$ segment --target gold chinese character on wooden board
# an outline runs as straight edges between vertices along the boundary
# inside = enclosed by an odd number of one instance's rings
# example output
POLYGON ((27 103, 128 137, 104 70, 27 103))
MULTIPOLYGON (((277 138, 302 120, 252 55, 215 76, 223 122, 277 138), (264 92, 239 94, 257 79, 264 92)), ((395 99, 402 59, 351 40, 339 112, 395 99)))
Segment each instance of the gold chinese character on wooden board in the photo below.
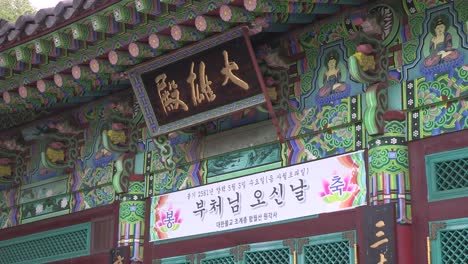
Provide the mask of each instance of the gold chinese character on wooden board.
POLYGON ((195 66, 194 62, 191 63, 191 67, 189 75, 186 82, 190 84, 192 95, 192 101, 195 107, 205 101, 211 102, 215 100, 216 96, 213 92, 211 86, 212 82, 208 78, 206 74, 206 67, 204 62, 202 61, 199 66, 199 84, 195 83, 197 76, 194 72, 194 66, 195 66))
POLYGON ((123 262, 125 258, 119 255, 115 258, 117 259, 112 263, 115 264, 122 264, 125 262, 123 262))
MULTIPOLYGON (((379 231, 374 235, 378 238, 382 238, 378 241, 369 246, 374 249, 375 249, 379 247, 384 244, 389 242, 388 238, 383 238, 381 237, 385 236, 385 233, 383 231, 379 231)), ((379 262, 376 263, 378 264, 383 264, 388 261, 387 260, 384 254, 380 253, 380 257, 379 262)), ((381 220, 374 225, 378 228, 382 228, 385 227, 385 222, 381 220)))
POLYGON ((185 111, 188 111, 188 105, 179 98, 180 94, 179 93, 178 86, 174 80, 173 80, 168 83, 166 81, 167 77, 165 73, 158 75, 155 79, 155 81, 160 99, 163 106, 164 111, 166 115, 170 112, 177 110, 180 108, 185 111))
POLYGON ((221 72, 225 77, 224 82, 223 80, 222 86, 225 86, 229 81, 230 80, 231 81, 238 86, 245 90, 247 90, 250 88, 248 83, 247 83, 241 79, 232 72, 234 70, 239 70, 237 63, 233 61, 229 61, 229 57, 228 53, 225 49, 222 53, 224 58, 225 65, 222 69, 221 72))

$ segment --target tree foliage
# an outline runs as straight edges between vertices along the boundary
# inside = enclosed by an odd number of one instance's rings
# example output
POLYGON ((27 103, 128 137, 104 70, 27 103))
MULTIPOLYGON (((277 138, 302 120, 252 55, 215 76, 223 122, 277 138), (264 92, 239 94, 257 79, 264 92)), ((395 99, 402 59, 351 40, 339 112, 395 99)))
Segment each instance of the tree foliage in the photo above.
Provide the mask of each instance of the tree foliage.
POLYGON ((2 19, 6 20, 10 22, 15 22, 18 17, 22 15, 29 14, 33 14, 37 11, 36 10, 31 4, 28 0, 0 0, 0 19, 2 19))

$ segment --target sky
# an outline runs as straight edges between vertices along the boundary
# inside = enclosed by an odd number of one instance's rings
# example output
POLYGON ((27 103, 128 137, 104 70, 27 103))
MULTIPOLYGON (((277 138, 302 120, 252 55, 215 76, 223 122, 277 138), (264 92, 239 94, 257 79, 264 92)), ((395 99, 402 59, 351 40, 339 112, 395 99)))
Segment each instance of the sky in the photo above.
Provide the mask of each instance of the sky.
POLYGON ((43 8, 54 7, 55 7, 58 2, 60 2, 60 0, 29 0, 32 5, 33 6, 38 10, 43 8))

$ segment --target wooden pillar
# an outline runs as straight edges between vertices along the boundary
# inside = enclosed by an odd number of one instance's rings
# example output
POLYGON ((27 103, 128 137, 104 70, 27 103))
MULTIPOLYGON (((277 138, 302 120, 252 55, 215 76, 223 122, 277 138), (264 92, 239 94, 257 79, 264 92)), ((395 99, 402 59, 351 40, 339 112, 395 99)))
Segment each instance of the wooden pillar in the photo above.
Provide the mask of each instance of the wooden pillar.
POLYGON ((146 208, 144 188, 145 184, 144 177, 143 175, 132 175, 130 178, 129 189, 128 193, 123 194, 120 198, 119 237, 118 246, 130 246, 131 255, 130 260, 134 262, 143 261, 143 253, 144 243, 147 238, 145 238, 145 216, 146 208))

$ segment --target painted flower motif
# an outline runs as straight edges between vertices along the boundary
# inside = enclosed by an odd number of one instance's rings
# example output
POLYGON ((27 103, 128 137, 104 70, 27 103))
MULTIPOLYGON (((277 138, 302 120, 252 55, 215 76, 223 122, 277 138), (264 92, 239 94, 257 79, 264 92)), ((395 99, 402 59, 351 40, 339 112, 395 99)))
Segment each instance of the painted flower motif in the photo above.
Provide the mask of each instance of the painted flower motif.
POLYGON ((410 10, 411 13, 415 13, 416 11, 417 10, 413 7, 411 7, 410 10))
POLYGON ((353 104, 356 103, 357 100, 354 96, 351 100, 351 101, 353 104))
POLYGON ((244 1, 244 7, 249 11, 254 11, 257 6, 257 1, 255 0, 246 0, 248 1, 244 1))
POLYGON ((351 21, 348 17, 345 21, 346 24, 350 24, 351 22, 351 21))
POLYGON ((173 26, 171 29, 171 33, 172 37, 176 40, 180 40, 182 36, 182 32, 180 27, 178 26, 173 26))
POLYGON ((93 18, 92 23, 93 29, 95 30, 99 29, 99 23, 97 19, 98 18, 93 18))
POLYGON ((126 201, 127 199, 127 197, 123 197, 123 199, 121 200, 126 201))
POLYGON ((143 6, 143 5, 141 0, 137 0, 135 3, 137 10, 141 10, 143 6))
POLYGON ((332 180, 322 179, 322 185, 323 191, 319 194, 326 203, 331 203, 347 201, 358 188, 358 186, 350 181, 353 179, 351 174, 342 177, 338 176, 334 176, 332 180))
POLYGON ((137 194, 136 196, 135 194, 133 197, 133 200, 137 200, 138 198, 137 194))
POLYGON ((425 123, 429 122, 433 122, 437 120, 445 114, 446 110, 445 108, 439 108, 434 106, 429 108, 425 114, 424 112, 423 119, 425 123))
POLYGON ((55 36, 57 37, 54 37, 54 44, 56 47, 60 45, 60 41, 59 37, 55 36))
POLYGON ((51 197, 53 195, 53 191, 51 190, 47 190, 46 195, 46 197, 51 197))
POLYGON ((66 207, 68 204, 68 200, 65 196, 64 199, 63 197, 60 204, 61 206, 61 208, 66 208, 66 207))
POLYGON ((416 113, 413 113, 412 117, 413 115, 413 118, 418 118, 419 117, 419 113, 418 112, 414 112, 416 113))
POLYGON ((412 89, 413 87, 413 83, 409 83, 407 86, 408 89, 412 89))
POLYGON ((381 140, 379 139, 375 141, 375 144, 378 146, 382 145, 381 144, 381 140))
POLYGON ((414 102, 413 99, 409 99, 408 101, 408 105, 411 105, 409 106, 413 105, 414 102))
POLYGON ((340 125, 346 122, 348 118, 347 119, 348 113, 347 111, 340 111, 331 119, 330 124, 336 125, 340 125))
POLYGON ((425 105, 431 104, 431 103, 435 102, 436 95, 433 93, 428 89, 425 90, 419 93, 419 98, 421 98, 421 99, 425 105))
POLYGON ((362 143, 361 141, 356 141, 356 145, 357 147, 361 147, 362 143))
POLYGON ((396 138, 392 138, 390 141, 391 144, 396 144, 397 143, 397 139, 396 138))
POLYGON ((180 216, 180 209, 176 210, 174 210, 171 205, 167 210, 168 211, 161 210, 156 212, 157 217, 156 219, 156 223, 154 227, 155 230, 164 233, 177 230, 180 226, 182 224, 183 220, 180 216))
POLYGON ((200 31, 205 31, 207 28, 207 24, 205 19, 201 16, 197 16, 195 20, 195 24, 197 29, 200 31))
POLYGON ((414 130, 413 132, 413 136, 416 137, 419 135, 419 131, 418 130, 414 130))
POLYGON ((352 119, 356 119, 357 116, 356 113, 352 113, 352 116, 351 114, 352 119))
POLYGON ((35 209, 36 214, 39 214, 43 212, 43 205, 42 204, 38 204, 35 209))
POLYGON ((357 125, 356 127, 356 131, 361 131, 361 127, 362 129, 361 125, 357 125))

